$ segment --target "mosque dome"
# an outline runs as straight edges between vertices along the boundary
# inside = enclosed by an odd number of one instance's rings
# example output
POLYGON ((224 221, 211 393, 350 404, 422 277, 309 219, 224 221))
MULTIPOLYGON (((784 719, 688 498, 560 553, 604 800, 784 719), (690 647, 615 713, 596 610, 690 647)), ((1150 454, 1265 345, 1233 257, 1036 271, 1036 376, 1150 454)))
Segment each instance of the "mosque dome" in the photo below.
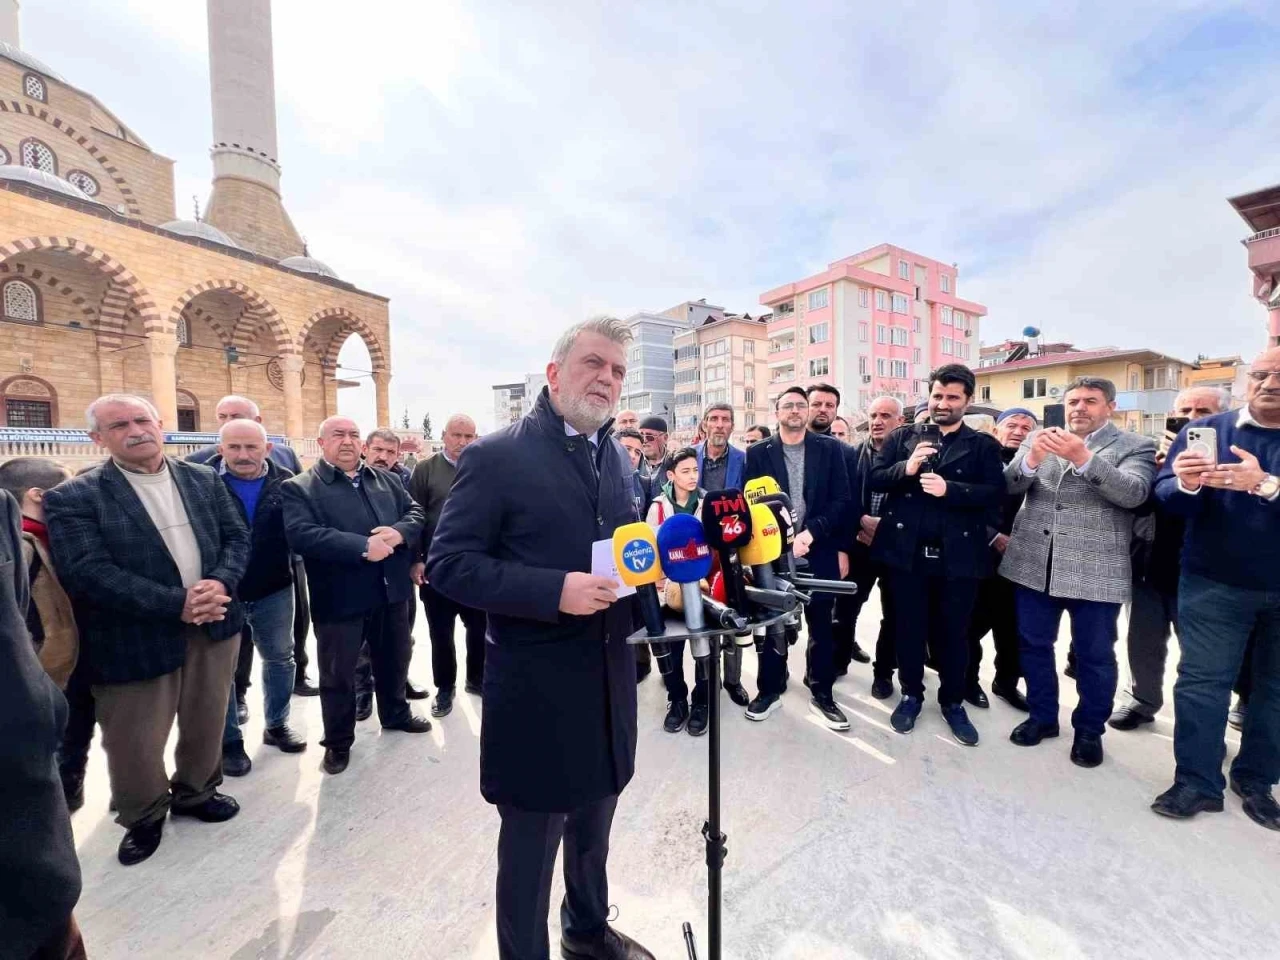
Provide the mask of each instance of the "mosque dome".
POLYGON ((281 266, 301 272, 313 274, 332 279, 340 279, 337 273, 324 263, 307 255, 287 257, 279 261, 281 266))
POLYGON ((31 70, 41 74, 51 79, 64 83, 67 82, 62 77, 39 60, 28 53, 4 41, 0 41, 0 55, 31 70))
POLYGON ((80 200, 88 200, 99 202, 69 182, 57 176, 35 168, 19 165, 0 165, 0 180, 25 182, 80 200))
POLYGON ((239 246, 225 233, 207 222, 195 220, 174 220, 161 225, 160 229, 179 235, 200 239, 231 247, 239 246))

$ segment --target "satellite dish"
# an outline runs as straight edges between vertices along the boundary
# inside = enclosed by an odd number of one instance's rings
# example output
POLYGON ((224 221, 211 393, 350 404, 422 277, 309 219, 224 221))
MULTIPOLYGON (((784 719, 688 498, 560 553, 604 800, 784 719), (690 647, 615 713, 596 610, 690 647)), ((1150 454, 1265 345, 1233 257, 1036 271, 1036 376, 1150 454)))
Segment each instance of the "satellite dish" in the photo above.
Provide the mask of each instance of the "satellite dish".
POLYGON ((1023 327, 1022 334, 1025 337, 1039 337, 1041 332, 1038 328, 1032 326, 1023 327))

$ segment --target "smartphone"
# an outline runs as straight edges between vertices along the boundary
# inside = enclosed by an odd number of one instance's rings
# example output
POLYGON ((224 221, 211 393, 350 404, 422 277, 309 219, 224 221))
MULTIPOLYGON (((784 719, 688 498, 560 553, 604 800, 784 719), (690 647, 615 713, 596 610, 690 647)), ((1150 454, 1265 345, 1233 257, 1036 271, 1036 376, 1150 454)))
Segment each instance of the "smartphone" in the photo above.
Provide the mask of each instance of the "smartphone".
POLYGON ((1158 453, 1162 456, 1166 454, 1179 433, 1190 422, 1190 418, 1181 416, 1171 416, 1166 418, 1164 435, 1159 444, 1158 453))
POLYGON ((1187 451, 1207 458, 1215 464, 1217 463, 1217 440, 1216 429, 1212 427, 1187 427, 1187 451))
MULTIPOLYGON (((937 424, 929 423, 921 423, 915 428, 922 444, 928 444, 938 448, 941 443, 941 429, 937 424)), ((920 473, 933 473, 936 466, 936 455, 927 458, 921 463, 920 473)))
POLYGON ((1046 404, 1043 409, 1043 425, 1046 429, 1055 427, 1065 429, 1066 425, 1065 409, 1065 405, 1060 403, 1046 404))

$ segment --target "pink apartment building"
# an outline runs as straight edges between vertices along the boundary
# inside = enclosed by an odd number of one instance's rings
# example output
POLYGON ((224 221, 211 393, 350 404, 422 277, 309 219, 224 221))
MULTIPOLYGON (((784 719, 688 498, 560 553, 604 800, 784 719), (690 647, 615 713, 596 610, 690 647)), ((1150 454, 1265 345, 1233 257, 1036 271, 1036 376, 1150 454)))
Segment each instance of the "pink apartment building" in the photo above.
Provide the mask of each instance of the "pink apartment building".
POLYGON ((1228 201, 1254 232, 1242 241, 1248 253, 1248 264, 1253 275, 1252 294, 1268 309, 1268 345, 1280 345, 1280 184, 1233 198, 1228 201))
POLYGON ((986 306, 959 298, 957 268, 886 243, 831 264, 823 273, 767 291, 759 300, 774 313, 768 327, 769 403, 788 387, 828 381, 840 389, 845 411, 862 411, 877 395, 894 395, 907 404, 926 395, 928 371, 946 362, 960 362, 976 368, 979 352, 979 320, 987 314, 986 306))

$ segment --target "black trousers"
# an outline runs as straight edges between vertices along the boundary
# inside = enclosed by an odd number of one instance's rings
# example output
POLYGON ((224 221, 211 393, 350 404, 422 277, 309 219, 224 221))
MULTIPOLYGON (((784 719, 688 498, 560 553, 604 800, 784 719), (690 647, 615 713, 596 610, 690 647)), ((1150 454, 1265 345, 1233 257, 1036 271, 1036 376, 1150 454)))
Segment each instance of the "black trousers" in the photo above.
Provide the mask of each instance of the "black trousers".
POLYGON ((458 666, 454 640, 456 619, 461 619, 465 633, 466 659, 466 684, 480 686, 483 682, 487 617, 483 611, 461 605, 438 592, 428 583, 421 588, 421 595, 426 613, 430 638, 433 682, 438 689, 454 689, 456 685, 458 666))
MULTIPOLYGON (((851 661, 857 620, 877 581, 881 576, 877 566, 870 560, 869 550, 858 544, 850 555, 850 574, 848 578, 858 586, 856 596, 835 596, 833 620, 833 654, 836 674, 847 671, 851 661)), ((887 601, 882 581, 881 600, 881 623, 876 651, 875 675, 879 678, 882 648, 888 658, 883 677, 891 677, 894 669, 893 644, 889 622, 887 601)))
POLYGON ((563 839, 564 848, 563 867, 565 894, 561 907, 561 929, 576 937, 589 937, 607 924, 608 910, 607 860, 611 827, 618 797, 610 796, 565 814, 530 811, 499 804, 501 823, 498 847, 498 870, 496 896, 497 929, 500 960, 550 960, 548 927, 549 903, 556 855, 563 839))
POLYGON ((383 726, 397 725, 409 718, 410 710, 404 694, 411 650, 408 612, 411 599, 386 605, 361 618, 315 625, 320 673, 320 696, 324 728, 323 746, 348 750, 355 739, 355 670, 362 642, 368 640, 373 669, 378 715, 383 726))
MULTIPOLYGON (((832 620, 833 598, 830 594, 814 593, 812 601, 804 608, 808 635, 806 654, 806 672, 810 681, 810 691, 815 696, 831 697, 835 673, 832 640, 832 620)), ((766 695, 782 695, 786 684, 786 656, 776 651, 771 639, 767 639, 758 650, 758 681, 759 692, 766 695)))
MULTIPOLYGON (((361 646, 356 666, 355 679, 355 687, 357 695, 365 695, 372 696, 374 691, 373 669, 367 636, 361 646)), ((410 663, 414 646, 412 631, 416 622, 416 605, 411 599, 408 605, 410 640, 410 663)), ((366 630, 371 626, 370 622, 366 622, 366 630)))
POLYGON ((926 649, 930 650, 938 662, 940 682, 937 701, 944 706, 961 703, 965 689, 970 620, 977 597, 979 581, 975 579, 945 577, 941 575, 941 563, 920 558, 910 573, 892 569, 887 574, 893 598, 893 611, 899 681, 904 694, 924 698, 923 674, 926 649))
POLYGON ((95 724, 95 703, 88 674, 87 657, 82 655, 68 680, 64 693, 69 709, 67 723, 58 752, 58 763, 61 776, 65 779, 84 776, 95 724))
MULTIPOLYGON (((307 643, 311 630, 311 616, 305 569, 302 558, 295 556, 292 562, 294 580, 293 584, 295 608, 293 627, 294 639, 294 653, 296 672, 296 682, 304 681, 306 677, 306 670, 310 662, 307 651, 307 643)), ((252 649, 253 643, 246 644, 242 637, 242 650, 246 646, 252 649)))
POLYGON ((979 684, 979 671, 983 656, 982 640, 988 632, 992 635, 995 652, 994 667, 996 681, 1003 687, 1014 688, 1021 677, 1018 634, 1014 584, 999 575, 980 581, 977 598, 970 623, 968 661, 965 681, 969 687, 979 684))

